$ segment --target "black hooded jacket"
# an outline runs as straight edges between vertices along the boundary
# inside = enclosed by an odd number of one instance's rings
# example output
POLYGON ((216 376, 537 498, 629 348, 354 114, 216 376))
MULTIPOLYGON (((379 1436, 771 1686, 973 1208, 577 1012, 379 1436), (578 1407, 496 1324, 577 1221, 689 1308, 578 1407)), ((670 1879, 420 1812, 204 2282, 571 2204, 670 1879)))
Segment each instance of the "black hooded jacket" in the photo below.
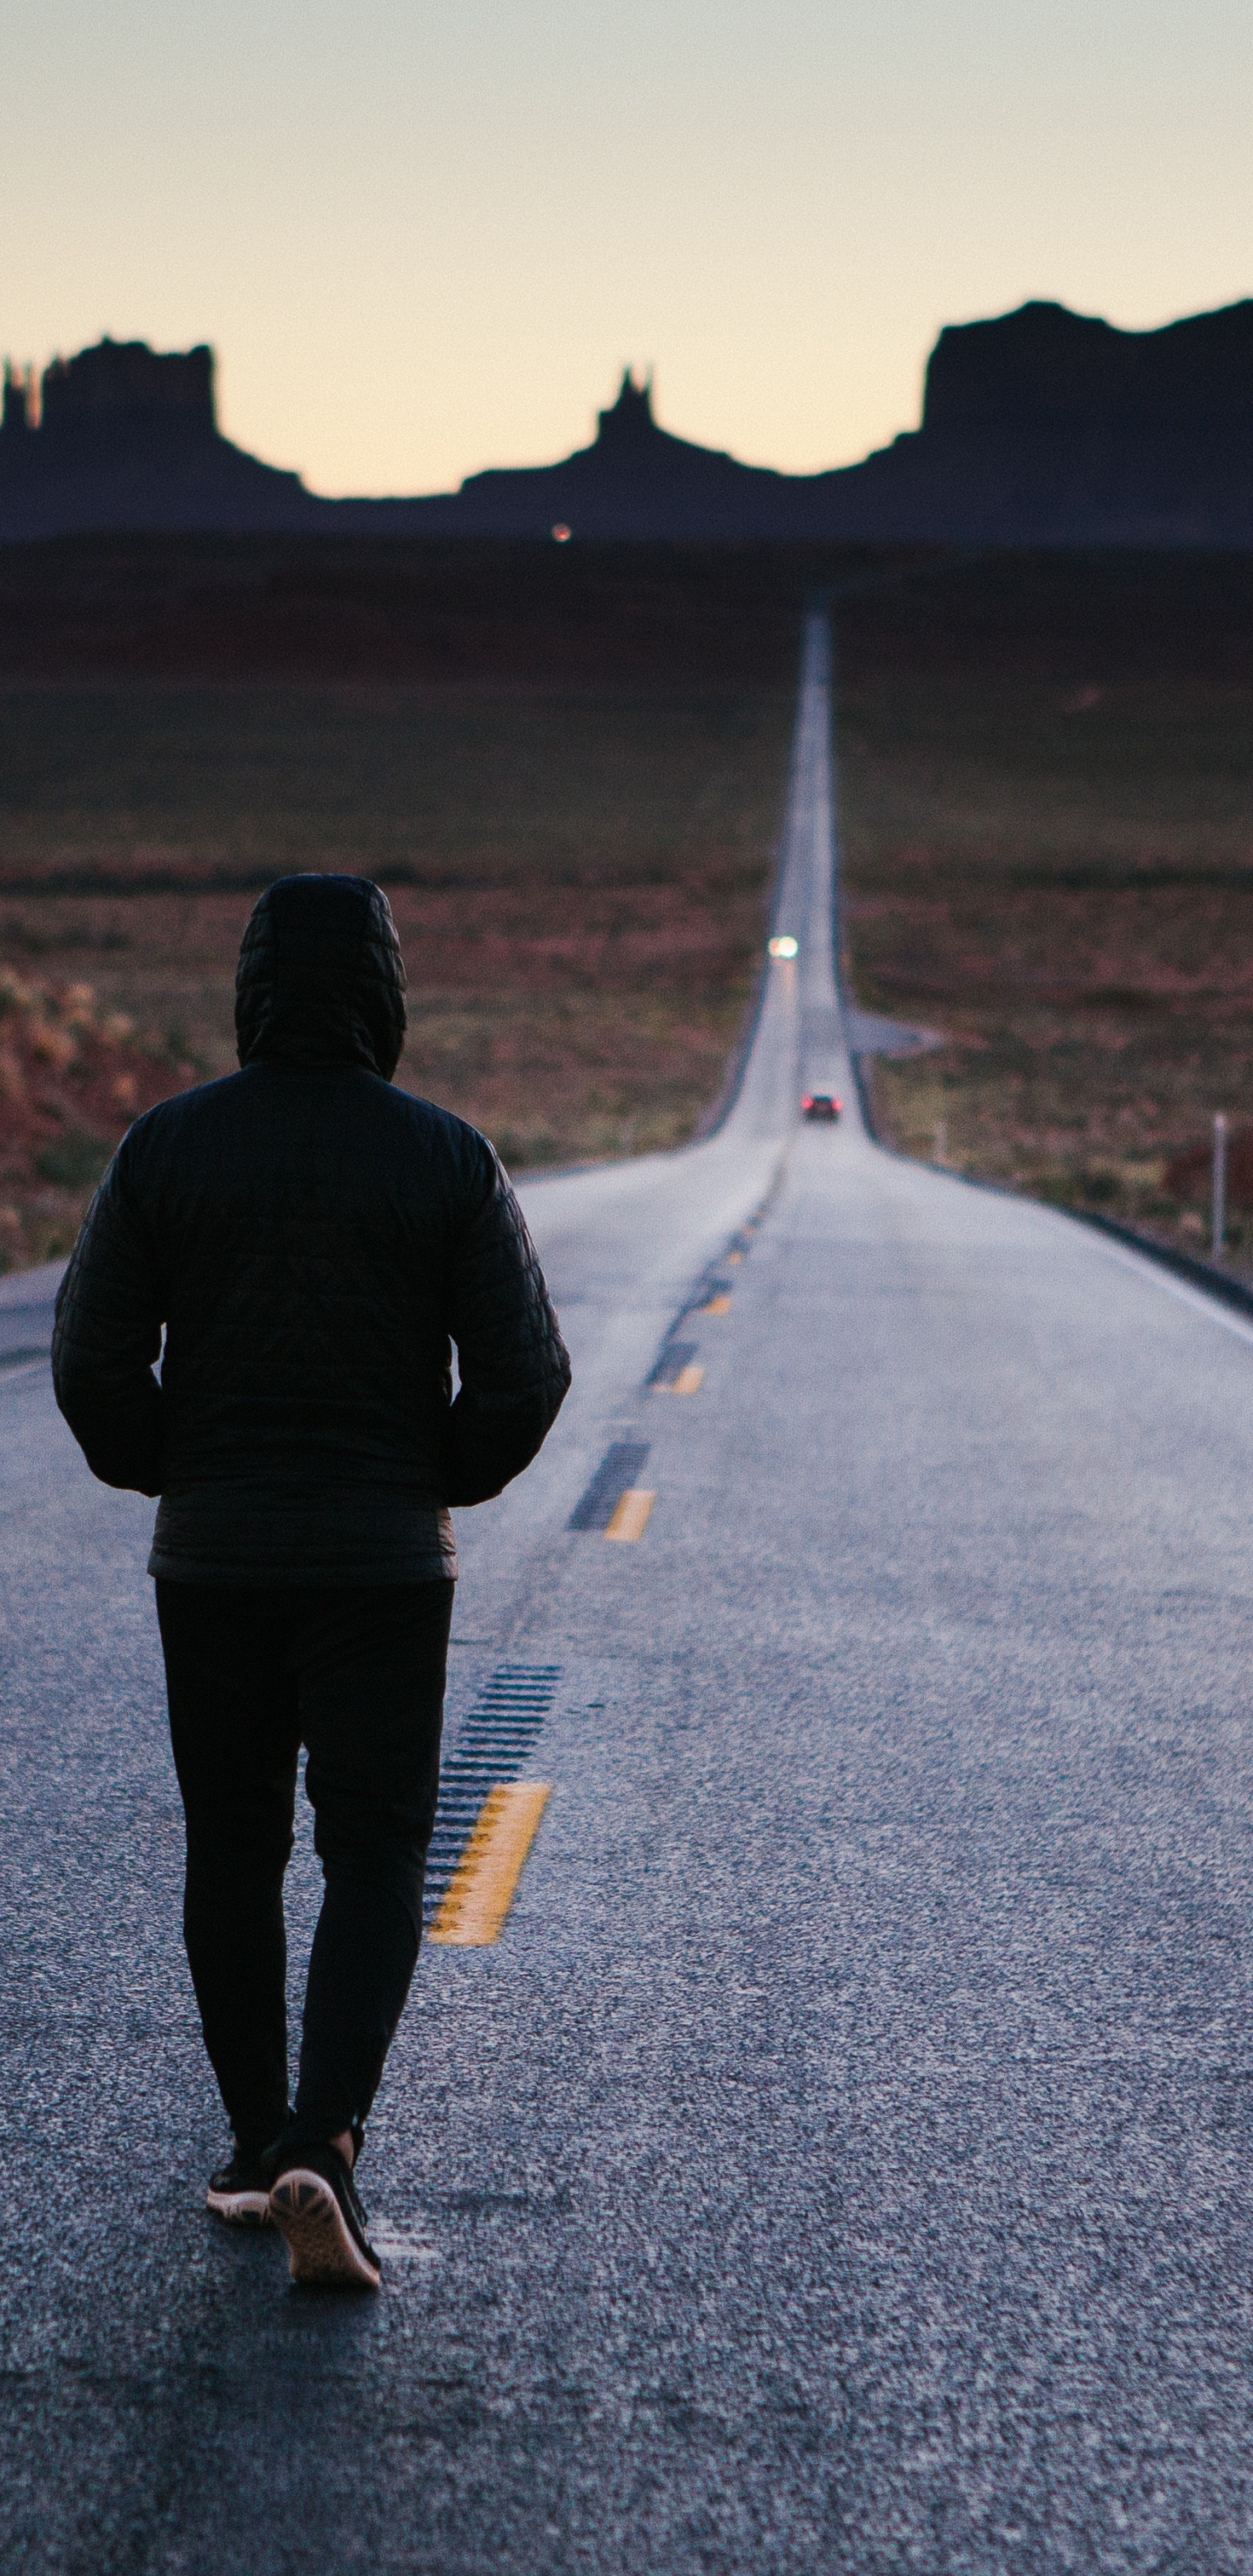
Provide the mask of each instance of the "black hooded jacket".
POLYGON ((304 875, 277 882, 256 904, 241 949, 235 1005, 241 1072, 163 1102, 129 1129, 89 1209, 57 1301, 53 1362, 57 1401, 98 1478, 160 1498, 150 1571, 200 1583, 419 1581, 456 1572, 449 1508, 493 1496, 535 1456, 569 1386, 569 1362, 520 1210, 491 1145, 463 1120, 391 1086, 405 1031, 404 970, 386 896, 366 879, 304 875), (452 1400, 450 1339, 456 1344, 461 1388, 452 1400))

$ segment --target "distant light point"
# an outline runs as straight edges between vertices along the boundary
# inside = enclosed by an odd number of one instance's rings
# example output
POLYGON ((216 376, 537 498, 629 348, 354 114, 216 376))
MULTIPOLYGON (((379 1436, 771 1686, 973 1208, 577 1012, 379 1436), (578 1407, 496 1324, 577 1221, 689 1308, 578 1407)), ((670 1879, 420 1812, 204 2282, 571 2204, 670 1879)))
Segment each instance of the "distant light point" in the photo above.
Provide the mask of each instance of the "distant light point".
POLYGON ((558 544, 563 544, 569 541, 572 533, 571 529, 565 522, 558 522, 553 525, 551 532, 553 538, 558 544))
POLYGON ((772 959, 791 959, 797 957, 799 944, 796 938, 790 935, 772 937, 768 944, 768 953, 772 959))

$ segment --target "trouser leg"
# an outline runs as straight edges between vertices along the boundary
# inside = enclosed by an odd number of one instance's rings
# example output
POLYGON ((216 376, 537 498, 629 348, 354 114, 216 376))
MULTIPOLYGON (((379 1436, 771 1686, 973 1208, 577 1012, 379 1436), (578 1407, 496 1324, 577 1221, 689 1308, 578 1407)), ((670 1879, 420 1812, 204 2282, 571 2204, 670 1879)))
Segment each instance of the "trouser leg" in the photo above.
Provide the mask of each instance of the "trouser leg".
POLYGON ((188 1829, 183 1931, 205 2042, 235 2136, 248 2148, 267 2144, 287 2118, 286 1947, 282 1883, 290 1854, 300 1731, 296 1689, 266 1641, 265 1594, 159 1580, 157 1602, 166 1666, 172 1745, 188 1829))
POLYGON ((364 2121, 373 2100, 419 1953, 425 1856, 434 1820, 452 1582, 380 1586, 328 1597, 311 1618, 303 1643, 300 1683, 302 1732, 309 1751, 305 1783, 315 1810, 315 1843, 324 1873, 324 1897, 312 1950, 305 2004, 294 2135, 325 2139, 364 2121))

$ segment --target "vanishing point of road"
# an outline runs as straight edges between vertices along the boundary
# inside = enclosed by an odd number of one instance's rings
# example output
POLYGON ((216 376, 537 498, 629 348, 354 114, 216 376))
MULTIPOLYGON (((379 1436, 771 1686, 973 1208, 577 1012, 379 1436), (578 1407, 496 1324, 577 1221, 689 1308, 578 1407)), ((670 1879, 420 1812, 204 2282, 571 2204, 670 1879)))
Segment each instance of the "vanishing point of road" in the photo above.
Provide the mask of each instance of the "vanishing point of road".
MULTIPOLYGON (((339 2303, 290 2291, 279 2243, 214 2227, 200 2201, 223 2136, 179 1947, 180 1827, 145 1558, 150 1506, 94 1487, 54 1411, 45 1362, 47 1280, 6 1281, 0 1320, 0 1486, 4 1523, 1 2563, 42 2576, 280 2576, 356 2568, 430 2576, 895 2576, 1066 2570, 1245 2576, 1253 2563, 1253 1997, 1251 1765, 1253 1328, 1063 1216, 891 1157, 863 1133, 848 1069, 831 956, 833 844, 825 635, 807 638, 775 928, 798 952, 772 961, 737 1101, 717 1134, 680 1155, 528 1183, 523 1195, 575 1357, 576 1390, 536 1470, 495 1504, 465 1516, 449 1703, 450 1782, 502 1707, 522 1711, 521 1776, 552 1788, 500 1939, 427 1948, 373 2125, 361 2180, 389 2258, 379 2299, 339 2303), (839 1126, 797 1125, 803 1085, 845 1092, 839 1126)), ((291 1880, 298 1953, 317 1890, 305 1831, 291 1880)))

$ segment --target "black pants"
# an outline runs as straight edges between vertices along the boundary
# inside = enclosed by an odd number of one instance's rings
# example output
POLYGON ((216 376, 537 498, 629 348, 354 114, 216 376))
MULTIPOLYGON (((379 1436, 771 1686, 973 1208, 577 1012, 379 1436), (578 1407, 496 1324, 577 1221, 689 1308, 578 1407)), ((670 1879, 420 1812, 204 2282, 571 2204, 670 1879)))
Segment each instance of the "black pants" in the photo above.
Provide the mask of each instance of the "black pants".
POLYGON ((162 1579, 156 1584, 175 1760, 188 1828, 184 1936, 206 2043, 235 2136, 248 2149, 276 2139, 325 2140, 366 2119, 410 1984, 419 1948, 425 1856, 434 1820, 452 1581, 349 1587, 215 1588, 162 1579), (289 2120, 283 1879, 292 1846, 297 1763, 302 1741, 325 1889, 309 1965, 294 2123, 289 2120))

